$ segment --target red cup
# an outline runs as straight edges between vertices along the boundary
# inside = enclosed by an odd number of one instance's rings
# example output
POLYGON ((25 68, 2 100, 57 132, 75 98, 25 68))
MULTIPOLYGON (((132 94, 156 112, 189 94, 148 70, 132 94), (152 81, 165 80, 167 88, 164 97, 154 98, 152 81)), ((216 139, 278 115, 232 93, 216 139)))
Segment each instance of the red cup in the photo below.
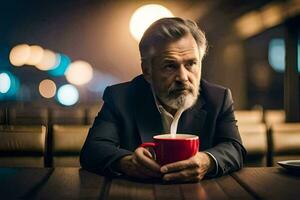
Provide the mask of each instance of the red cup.
POLYGON ((176 134, 176 137, 174 137, 170 134, 164 134, 162 135, 157 135, 153 137, 154 141, 155 142, 150 142, 142 143, 139 147, 153 148, 155 155, 155 160, 161 165, 162 165, 188 159, 196 154, 199 150, 199 137, 195 135, 183 134, 176 134))

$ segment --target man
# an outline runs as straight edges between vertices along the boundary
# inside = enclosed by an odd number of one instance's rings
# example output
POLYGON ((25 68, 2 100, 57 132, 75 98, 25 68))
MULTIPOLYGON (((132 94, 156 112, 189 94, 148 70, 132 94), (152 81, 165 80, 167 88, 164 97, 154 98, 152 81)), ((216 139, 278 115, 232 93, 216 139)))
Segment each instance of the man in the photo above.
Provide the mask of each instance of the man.
POLYGON ((104 104, 88 134, 86 141, 82 149, 80 158, 82 167, 88 170, 107 175, 113 175, 122 174, 139 178, 161 178, 166 181, 184 182, 189 181, 199 181, 206 176, 214 177, 229 173, 242 167, 245 151, 240 138, 234 115, 232 97, 229 89, 209 83, 201 78, 202 60, 206 52, 207 44, 205 36, 193 21, 176 18, 163 18, 153 23, 145 32, 139 44, 139 48, 141 56, 143 74, 135 78, 130 82, 119 84, 106 88, 103 96, 104 104), (169 133, 171 126, 173 130, 178 127, 177 132, 198 135, 200 139, 200 148, 198 153, 189 159, 161 166, 157 164, 149 150, 138 146, 142 143, 151 141, 153 136, 164 133, 169 133))

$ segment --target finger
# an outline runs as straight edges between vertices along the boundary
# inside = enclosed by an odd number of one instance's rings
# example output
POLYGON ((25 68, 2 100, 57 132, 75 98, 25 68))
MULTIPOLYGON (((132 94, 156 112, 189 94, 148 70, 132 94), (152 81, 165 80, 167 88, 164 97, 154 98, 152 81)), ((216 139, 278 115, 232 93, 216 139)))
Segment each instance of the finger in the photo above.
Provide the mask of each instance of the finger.
POLYGON ((167 173, 179 171, 189 168, 197 167, 197 163, 193 160, 195 159, 188 159, 186 160, 180 161, 168 164, 161 167, 160 171, 163 173, 167 173))
POLYGON ((138 171, 142 174, 143 174, 149 178, 157 177, 155 178, 161 177, 161 174, 155 171, 153 171, 147 168, 140 163, 139 164, 138 159, 137 161, 135 157, 132 161, 135 165, 138 171))
POLYGON ((186 181, 191 180, 198 176, 199 174, 199 172, 197 168, 193 168, 195 169, 187 169, 177 172, 170 173, 166 174, 163 176, 163 180, 168 181, 186 181))
POLYGON ((152 159, 153 159, 153 157, 149 150, 148 149, 144 149, 146 150, 142 152, 148 157, 152 159))
POLYGON ((138 162, 142 164, 144 166, 153 171, 160 172, 160 167, 158 163, 152 159, 145 155, 147 155, 152 154, 146 149, 141 147, 139 148, 135 151, 135 154, 138 162))

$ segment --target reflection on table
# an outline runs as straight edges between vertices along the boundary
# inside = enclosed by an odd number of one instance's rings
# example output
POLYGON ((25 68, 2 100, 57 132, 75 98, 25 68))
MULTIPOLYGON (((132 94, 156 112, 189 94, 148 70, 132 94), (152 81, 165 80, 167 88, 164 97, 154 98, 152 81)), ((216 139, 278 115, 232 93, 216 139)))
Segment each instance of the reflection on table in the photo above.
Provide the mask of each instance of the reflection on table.
POLYGON ((145 181, 130 179, 124 177, 114 178, 109 178, 85 171, 79 168, 0 168, 0 199, 17 199, 21 198, 30 199, 145 199, 149 200, 154 199, 282 199, 288 197, 288 199, 298 199, 300 195, 299 187, 300 183, 300 177, 296 174, 291 174, 281 168, 245 168, 238 172, 225 176, 219 178, 204 180, 198 183, 166 184, 159 180, 151 180, 145 181))

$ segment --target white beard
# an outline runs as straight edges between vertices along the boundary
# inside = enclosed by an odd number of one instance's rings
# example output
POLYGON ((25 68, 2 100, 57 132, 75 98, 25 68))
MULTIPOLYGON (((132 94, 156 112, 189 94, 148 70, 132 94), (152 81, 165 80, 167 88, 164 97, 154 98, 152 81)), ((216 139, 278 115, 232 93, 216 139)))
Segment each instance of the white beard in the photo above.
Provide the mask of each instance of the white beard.
POLYGON ((197 82, 198 84, 193 85, 189 84, 189 85, 185 87, 189 92, 186 94, 182 94, 176 97, 171 92, 179 88, 178 86, 173 85, 169 88, 167 92, 160 92, 155 90, 152 85, 152 89, 162 103, 171 108, 175 110, 179 110, 179 109, 183 110, 187 110, 187 109, 192 107, 196 102, 200 94, 200 77, 197 82))
POLYGON ((199 92, 197 95, 194 95, 190 93, 187 95, 181 95, 175 99, 173 97, 172 99, 168 98, 160 98, 162 102, 173 109, 179 110, 180 109, 186 110, 187 109, 193 106, 196 102, 198 98, 198 96, 199 92))

